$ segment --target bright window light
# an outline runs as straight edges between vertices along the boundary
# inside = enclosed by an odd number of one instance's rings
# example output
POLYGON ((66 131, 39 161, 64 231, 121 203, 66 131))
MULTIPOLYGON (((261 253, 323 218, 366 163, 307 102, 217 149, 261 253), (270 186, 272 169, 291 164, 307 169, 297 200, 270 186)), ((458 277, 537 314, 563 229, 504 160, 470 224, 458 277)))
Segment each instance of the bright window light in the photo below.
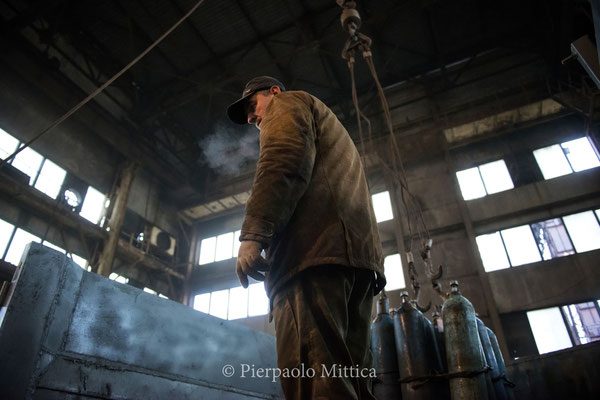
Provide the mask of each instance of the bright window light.
MULTIPOLYGON (((111 273, 109 276, 109 280, 110 279, 123 284, 127 284, 128 282, 128 278, 122 276, 115 273, 111 273)), ((157 293, 153 291, 150 289, 145 287, 143 290, 146 292, 153 294, 155 294, 157 293)))
POLYGON ((12 241, 11 242, 5 260, 10 263, 17 265, 20 261, 25 248, 29 243, 33 242, 40 243, 41 241, 40 237, 35 236, 30 233, 18 228, 16 231, 12 241))
POLYGON ((393 219, 393 215, 389 193, 388 190, 384 192, 378 193, 372 196, 373 207, 377 223, 382 222, 393 219))
POLYGON ((560 145, 553 145, 551 146, 539 149, 533 151, 534 156, 543 175, 546 180, 572 173, 572 170, 560 145))
POLYGON ((19 140, 15 138, 0 128, 0 159, 6 159, 10 155, 16 150, 19 143, 19 140))
POLYGON ((216 247, 215 261, 220 261, 232 258, 233 250, 233 241, 234 233, 230 232, 217 236, 216 247))
POLYGON ((239 240, 240 234, 241 234, 241 230, 239 230, 234 232, 233 247, 233 257, 237 257, 238 256, 239 250, 241 243, 239 240))
POLYGON ((504 160, 498 160, 496 161, 485 164, 479 166, 479 170, 483 179, 483 180, 487 194, 491 194, 515 188, 504 160))
POLYGON ((194 309, 208 314, 210 305, 210 293, 206 293, 202 294, 199 294, 194 297, 193 306, 194 309))
POLYGON ((84 269, 86 268, 87 260, 82 257, 79 256, 74 254, 71 254, 72 260, 78 265, 82 268, 84 269))
POLYGON ((265 292, 264 288, 264 284, 262 282, 249 285, 249 298, 248 315, 249 317, 263 315, 267 315, 269 308, 269 300, 265 292))
POLYGON ((63 182, 66 175, 66 171, 46 158, 43 164, 40 174, 35 184, 35 188, 41 191, 55 200, 60 191, 63 182))
POLYGON ((200 249, 199 264, 202 265, 214 262, 215 258, 216 241, 217 237, 211 237, 202 240, 201 243, 200 249))
POLYGON ((227 319, 229 289, 224 289, 226 290, 216 291, 211 293, 210 309, 209 314, 223 319, 227 319))
POLYGON ((0 219, 0 256, 1 258, 4 254, 8 245, 14 229, 13 225, 7 222, 0 219))
POLYGON ((484 268, 487 272, 509 268, 510 266, 502 239, 499 232, 495 232, 490 234, 482 235, 476 237, 476 241, 484 268))
POLYGON ((592 211, 583 212, 563 217, 563 220, 575 248, 578 253, 598 249, 600 248, 600 227, 597 220, 592 211))
POLYGON ((66 254, 66 250, 58 246, 47 241, 42 242, 43 245, 50 248, 58 251, 64 254, 66 254))
POLYGON ((575 252, 564 225, 560 218, 556 218, 530 225, 533 232, 536 242, 544 260, 547 260, 558 257, 574 254, 575 252))
POLYGON ((145 287, 144 286, 143 291, 149 293, 153 295, 157 295, 157 292, 149 288, 145 287))
POLYGON ((464 200, 470 200, 483 197, 487 194, 486 193, 478 168, 474 167, 466 170, 456 172, 456 174, 462 195, 464 200))
POLYGON ((394 254, 385 257, 384 262, 384 272, 387 282, 385 288, 386 291, 396 290, 406 287, 403 272, 403 268, 401 258, 399 254, 394 254))
POLYGON ((584 137, 563 143, 561 145, 574 171, 577 172, 600 166, 600 162, 587 137, 584 137))
POLYGON ((541 261, 541 256, 529 225, 526 225, 504 230, 501 231, 502 238, 506 247, 510 262, 513 267, 534 262, 541 261))
POLYGON ((229 300, 228 319, 230 320, 242 318, 246 318, 248 315, 248 290, 240 286, 230 289, 229 294, 229 300))
POLYGON ((558 307, 544 309, 526 312, 530 324, 539 353, 543 354, 572 347, 572 343, 564 323, 562 316, 558 307))
POLYGON ((169 299, 168 297, 160 293, 158 295, 160 298, 169 299))
POLYGON ((27 147, 18 154, 17 154, 13 160, 12 165, 30 177, 29 182, 30 186, 32 184, 37 176, 39 170, 43 160, 43 156, 31 149, 32 148, 27 147))
POLYGON ((100 219, 103 213, 105 199, 105 195, 100 192, 96 189, 91 186, 89 186, 86 193, 80 213, 80 215, 96 225, 100 219))

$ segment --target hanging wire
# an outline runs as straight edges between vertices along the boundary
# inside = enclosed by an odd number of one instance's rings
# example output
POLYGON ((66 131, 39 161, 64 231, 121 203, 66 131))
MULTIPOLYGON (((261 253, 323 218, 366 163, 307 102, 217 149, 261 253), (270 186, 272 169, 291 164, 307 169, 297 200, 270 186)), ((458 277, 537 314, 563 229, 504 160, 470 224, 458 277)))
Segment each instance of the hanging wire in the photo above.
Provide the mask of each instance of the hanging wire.
POLYGON ((45 134, 66 120, 73 114, 103 91, 117 79, 132 67, 182 23, 205 1, 203 0, 199 0, 187 13, 153 43, 122 69, 102 85, 90 94, 66 113, 53 122, 43 130, 21 146, 13 153, 3 160, 0 160, 0 167, 1 167, 12 159, 23 150, 36 141, 45 134))

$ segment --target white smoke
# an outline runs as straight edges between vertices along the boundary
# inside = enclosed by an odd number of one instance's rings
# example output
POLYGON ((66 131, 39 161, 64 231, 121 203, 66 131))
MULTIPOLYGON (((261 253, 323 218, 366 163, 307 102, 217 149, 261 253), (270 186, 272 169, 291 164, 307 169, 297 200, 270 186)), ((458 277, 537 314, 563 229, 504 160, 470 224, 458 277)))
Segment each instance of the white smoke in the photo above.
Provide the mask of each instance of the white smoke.
POLYGON ((204 159, 208 164, 212 168, 219 174, 236 175, 240 173, 242 168, 251 160, 258 161, 259 151, 259 131, 251 125, 238 128, 226 127, 221 126, 217 127, 216 132, 206 137, 200 141, 200 147, 203 153, 204 159))

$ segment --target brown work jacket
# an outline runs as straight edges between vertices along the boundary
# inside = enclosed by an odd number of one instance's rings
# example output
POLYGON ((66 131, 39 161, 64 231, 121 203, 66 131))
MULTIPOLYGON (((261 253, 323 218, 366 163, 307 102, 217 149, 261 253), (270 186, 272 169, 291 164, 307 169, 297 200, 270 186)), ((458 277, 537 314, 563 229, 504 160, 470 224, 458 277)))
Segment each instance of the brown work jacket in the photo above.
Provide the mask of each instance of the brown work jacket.
POLYGON ((331 110, 314 96, 302 91, 288 91, 276 95, 265 110, 260 127, 260 155, 250 197, 246 205, 246 213, 239 240, 254 240, 263 243, 270 268, 265 281, 267 294, 271 297, 296 274, 309 267, 325 264, 336 264, 374 270, 375 294, 385 285, 380 239, 369 190, 358 152, 349 134, 331 110))

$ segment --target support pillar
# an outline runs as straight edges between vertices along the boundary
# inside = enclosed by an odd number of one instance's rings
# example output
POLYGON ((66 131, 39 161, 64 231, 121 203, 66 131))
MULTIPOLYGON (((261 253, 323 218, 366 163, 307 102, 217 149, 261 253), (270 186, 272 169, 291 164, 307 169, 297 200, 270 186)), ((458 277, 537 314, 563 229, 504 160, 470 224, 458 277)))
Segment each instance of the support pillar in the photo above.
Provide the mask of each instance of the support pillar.
POLYGON ((191 282, 190 282, 194 266, 197 262, 198 240, 198 231, 197 227, 193 226, 191 239, 189 243, 189 252, 185 278, 184 285, 184 292, 182 300, 182 304, 190 306, 191 304, 191 282))
POLYGON ((118 244, 120 233, 124 219, 131 188, 133 180, 139 167, 138 165, 131 161, 127 161, 122 166, 119 171, 118 183, 115 190, 113 207, 108 226, 109 226, 108 239, 105 243, 103 250, 99 257, 97 274, 109 277, 118 244))

